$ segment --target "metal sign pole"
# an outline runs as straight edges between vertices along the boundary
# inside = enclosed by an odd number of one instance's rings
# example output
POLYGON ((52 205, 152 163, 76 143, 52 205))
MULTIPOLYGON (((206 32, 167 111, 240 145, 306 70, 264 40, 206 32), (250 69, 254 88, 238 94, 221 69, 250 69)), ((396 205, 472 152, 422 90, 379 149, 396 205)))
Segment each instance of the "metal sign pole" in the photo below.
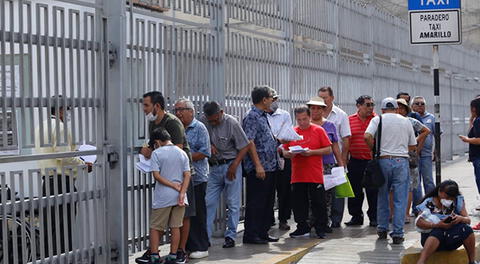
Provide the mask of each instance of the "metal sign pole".
POLYGON ((439 94, 440 96, 439 73, 439 45, 433 45, 433 78, 434 90, 435 104, 434 108, 435 112, 435 126, 434 130, 435 142, 435 147, 434 154, 435 160, 436 182, 437 186, 441 181, 441 147, 440 136, 441 132, 440 127, 440 99, 439 94))

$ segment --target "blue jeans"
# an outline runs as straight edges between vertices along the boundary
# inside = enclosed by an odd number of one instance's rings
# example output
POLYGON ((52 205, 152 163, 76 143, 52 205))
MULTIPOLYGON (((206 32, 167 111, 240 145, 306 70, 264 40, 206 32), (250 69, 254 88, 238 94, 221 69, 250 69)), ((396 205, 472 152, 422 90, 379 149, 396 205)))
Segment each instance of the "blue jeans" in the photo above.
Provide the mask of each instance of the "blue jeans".
POLYGON ((207 223, 207 231, 209 239, 211 238, 213 230, 213 225, 217 209, 219 207, 220 197, 223 190, 226 201, 226 206, 228 207, 226 228, 224 236, 234 239, 237 233, 237 226, 239 221, 241 201, 242 179, 242 169, 241 165, 238 166, 236 172, 236 178, 231 182, 227 177, 227 171, 231 163, 230 161, 228 164, 210 167, 210 172, 208 180, 206 193, 207 223))
MULTIPOLYGON (((413 191, 413 204, 416 206, 421 199, 422 199, 424 195, 422 191, 422 181, 423 183, 423 189, 426 195, 435 188, 435 184, 433 178, 433 164, 431 155, 426 157, 420 157, 419 162, 419 171, 418 186, 413 191)), ((414 211, 416 210, 414 207, 414 211)))
POLYGON ((394 205, 393 220, 393 232, 389 234, 392 237, 403 237, 404 232, 403 228, 405 219, 405 213, 407 205, 409 184, 409 164, 407 158, 396 157, 391 159, 380 159, 379 162, 382 172, 385 178, 385 184, 378 190, 377 215, 378 231, 389 231, 389 217, 390 213, 389 202, 389 191, 393 189, 393 201, 394 205))
POLYGON ((480 158, 475 158, 477 159, 473 159, 472 162, 474 169, 475 178, 477 186, 478 191, 480 194, 480 158))

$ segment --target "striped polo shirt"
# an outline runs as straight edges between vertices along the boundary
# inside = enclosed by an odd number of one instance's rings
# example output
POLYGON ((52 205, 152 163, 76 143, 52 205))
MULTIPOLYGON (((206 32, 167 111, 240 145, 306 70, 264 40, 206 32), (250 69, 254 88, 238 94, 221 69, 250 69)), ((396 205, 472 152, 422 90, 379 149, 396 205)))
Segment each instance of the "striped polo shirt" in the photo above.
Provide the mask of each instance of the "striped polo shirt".
POLYGON ((358 113, 349 116, 350 130, 351 128, 350 146, 349 151, 352 158, 364 160, 372 160, 372 153, 370 149, 366 143, 364 139, 364 134, 372 118, 377 115, 375 113, 364 121, 359 118, 358 113))

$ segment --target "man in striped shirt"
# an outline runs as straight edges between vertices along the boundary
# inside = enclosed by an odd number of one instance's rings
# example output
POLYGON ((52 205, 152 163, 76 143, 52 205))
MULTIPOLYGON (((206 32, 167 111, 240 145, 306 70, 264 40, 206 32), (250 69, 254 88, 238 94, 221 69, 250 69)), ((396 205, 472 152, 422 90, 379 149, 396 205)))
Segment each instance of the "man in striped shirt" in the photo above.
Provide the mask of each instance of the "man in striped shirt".
MULTIPOLYGON (((355 197, 348 199, 348 207, 349 213, 352 217, 350 221, 345 223, 348 226, 354 226, 363 225, 364 216, 363 214, 362 207, 364 199, 364 193, 362 185, 362 178, 368 161, 372 159, 372 153, 370 149, 367 145, 364 139, 364 134, 371 120, 375 116, 374 109, 374 101, 372 97, 367 95, 362 95, 356 100, 357 112, 349 117, 351 133, 349 153, 350 157, 347 168, 348 168, 348 175, 355 197)), ((367 213, 370 221, 369 226, 376 227, 377 223, 376 219, 377 211, 377 189, 367 189, 365 190, 369 207, 367 213)))

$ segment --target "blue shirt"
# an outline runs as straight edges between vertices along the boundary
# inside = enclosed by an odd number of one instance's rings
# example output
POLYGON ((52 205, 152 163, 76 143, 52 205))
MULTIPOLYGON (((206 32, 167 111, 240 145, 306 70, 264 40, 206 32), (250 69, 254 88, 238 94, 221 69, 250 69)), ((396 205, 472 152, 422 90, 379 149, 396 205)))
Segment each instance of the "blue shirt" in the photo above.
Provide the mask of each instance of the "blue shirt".
MULTIPOLYGON (((329 121, 325 121, 322 126, 326 132, 330 141, 333 143, 336 142, 338 142, 338 139, 335 125, 333 122, 329 121)), ((335 164, 336 160, 334 155, 333 152, 332 153, 327 155, 323 155, 323 164, 335 164)))
POLYGON ((441 220, 442 220, 446 218, 453 213, 460 215, 464 205, 464 198, 462 195, 458 195, 455 200, 450 207, 443 210, 440 208, 436 207, 432 200, 434 199, 431 197, 427 198, 420 204, 416 207, 419 212, 423 212, 424 211, 429 210, 431 214, 436 216, 441 220))
MULTIPOLYGON (((204 124, 200 122, 195 118, 185 130, 187 141, 190 147, 191 153, 201 153, 208 157, 212 156, 211 155, 211 149, 210 140, 209 136, 208 131, 204 124)), ((192 162, 196 173, 193 177, 194 186, 204 182, 208 181, 209 166, 208 165, 208 158, 204 158, 204 159, 192 162)))
MULTIPOLYGON (((247 113, 243 120, 243 128, 248 139, 253 140, 261 163, 266 173, 267 172, 272 172, 278 170, 277 142, 272 133, 267 117, 267 113, 253 106, 247 113)), ((248 154, 244 161, 244 167, 247 173, 256 170, 252 160, 248 154)))
POLYGON ((435 131, 435 117, 431 114, 427 112, 422 116, 420 115, 421 120, 420 121, 432 132, 426 137, 425 141, 424 146, 421 151, 420 156, 423 157, 432 157, 433 153, 434 136, 436 132, 435 131))

